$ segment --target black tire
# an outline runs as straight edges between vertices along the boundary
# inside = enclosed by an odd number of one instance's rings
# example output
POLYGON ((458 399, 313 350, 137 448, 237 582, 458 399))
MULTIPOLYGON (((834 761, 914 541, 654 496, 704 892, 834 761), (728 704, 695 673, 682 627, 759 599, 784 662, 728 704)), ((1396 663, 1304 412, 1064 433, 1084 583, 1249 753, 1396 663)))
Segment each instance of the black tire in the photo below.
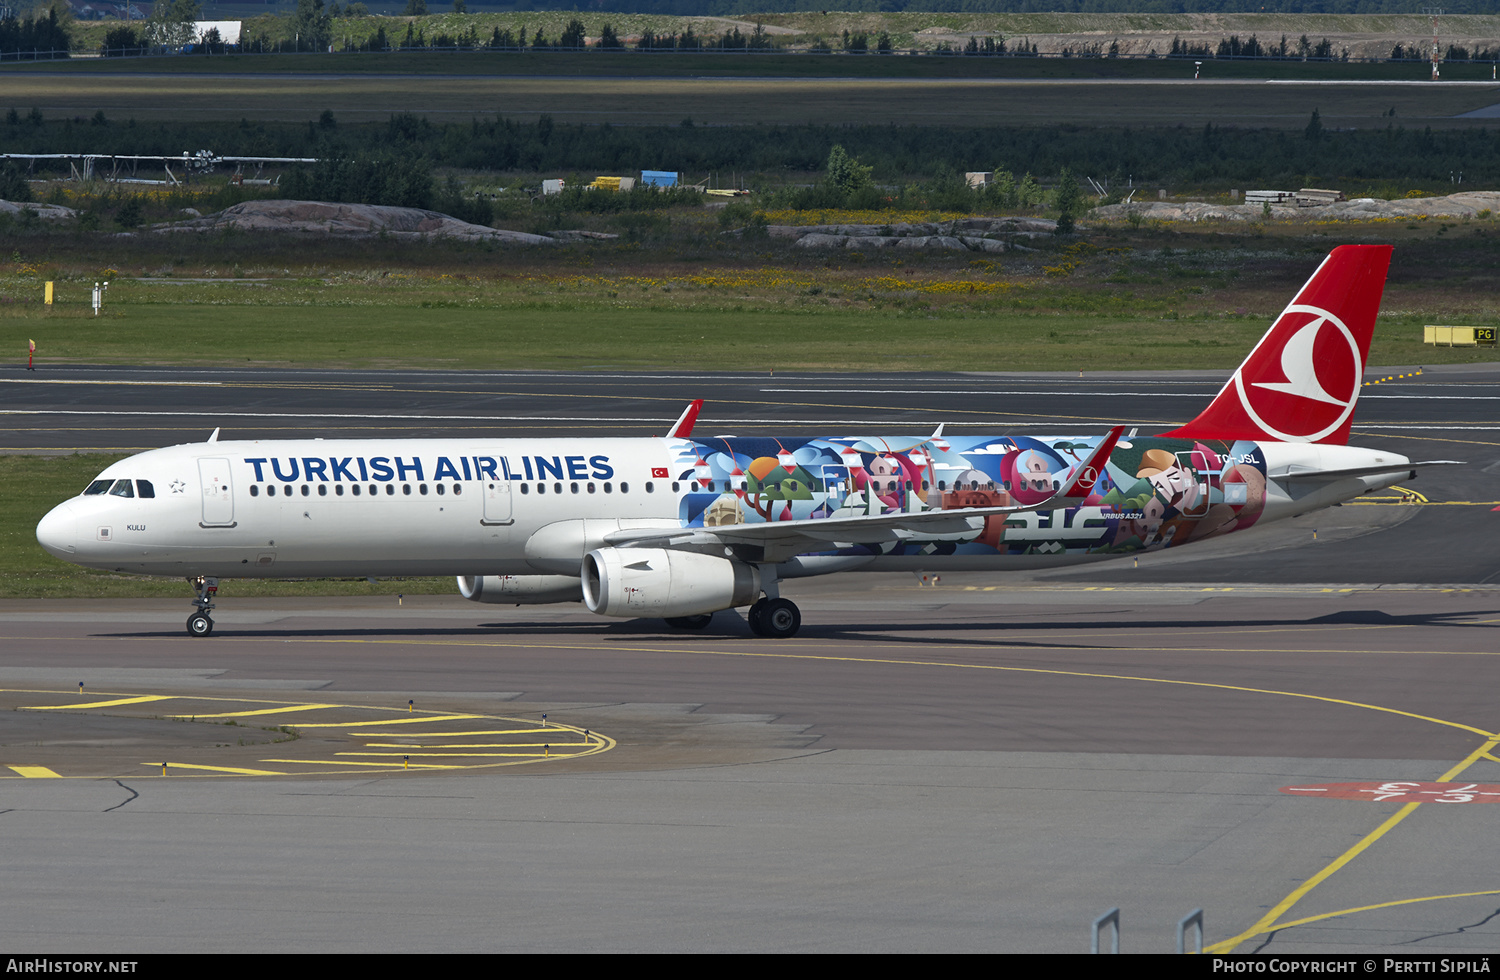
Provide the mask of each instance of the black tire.
POLYGON ((664 620, 668 626, 674 629, 689 630, 701 630, 707 627, 712 620, 712 614, 700 614, 682 617, 668 617, 664 620))
POLYGON ((747 609, 747 622, 752 633, 757 636, 767 636, 763 622, 763 614, 769 600, 765 598, 761 598, 747 609))
POLYGON ((760 616, 761 635, 771 638, 783 639, 793 637, 800 628, 800 611, 794 603, 783 598, 768 601, 760 616))
POLYGON ((214 624, 210 617, 203 613, 194 613, 187 619, 187 630, 193 637, 208 637, 212 632, 214 624))

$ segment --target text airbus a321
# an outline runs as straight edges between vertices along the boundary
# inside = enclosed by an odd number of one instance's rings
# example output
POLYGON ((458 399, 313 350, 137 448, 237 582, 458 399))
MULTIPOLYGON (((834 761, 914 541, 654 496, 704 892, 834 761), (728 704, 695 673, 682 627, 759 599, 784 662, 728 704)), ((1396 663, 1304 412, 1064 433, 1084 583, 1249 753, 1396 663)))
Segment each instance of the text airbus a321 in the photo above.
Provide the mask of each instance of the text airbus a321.
POLYGON ((513 604, 580 601, 603 617, 663 617, 675 628, 702 628, 716 611, 747 606, 750 629, 761 636, 793 637, 801 612, 780 590, 783 580, 854 570, 999 571, 1110 559, 1207 540, 1332 505, 1413 476, 1418 463, 1394 453, 1346 445, 1392 249, 1386 246, 1341 246, 1328 256, 1203 413, 1186 425, 1158 436, 1125 438, 1119 426, 1105 434, 1059 437, 928 435, 702 439, 691 436, 700 401, 663 438, 216 441, 153 450, 114 463, 78 496, 54 508, 37 526, 37 539, 52 555, 81 565, 121 572, 184 576, 197 587, 188 632, 208 636, 219 579, 454 575, 469 600, 513 604))

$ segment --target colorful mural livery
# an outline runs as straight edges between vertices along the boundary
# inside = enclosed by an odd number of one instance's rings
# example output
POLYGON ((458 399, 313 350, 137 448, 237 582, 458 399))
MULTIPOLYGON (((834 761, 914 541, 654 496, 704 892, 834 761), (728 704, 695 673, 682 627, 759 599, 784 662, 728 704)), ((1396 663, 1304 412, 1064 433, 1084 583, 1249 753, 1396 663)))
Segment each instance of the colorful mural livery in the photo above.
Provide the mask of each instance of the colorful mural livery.
MULTIPOLYGON (((784 439, 730 438, 676 442, 673 473, 688 487, 680 499, 680 517, 685 526, 711 528, 734 525, 1038 504, 1051 497, 1104 438, 1100 437, 938 437, 914 442, 910 438, 784 439)), ((1120 440, 1085 502, 1063 511, 1035 511, 985 517, 983 526, 967 534, 848 546, 835 552, 854 555, 1111 555, 1164 548, 1248 528, 1263 514, 1266 498, 1266 462, 1256 442, 1212 442, 1145 437, 1120 440)))

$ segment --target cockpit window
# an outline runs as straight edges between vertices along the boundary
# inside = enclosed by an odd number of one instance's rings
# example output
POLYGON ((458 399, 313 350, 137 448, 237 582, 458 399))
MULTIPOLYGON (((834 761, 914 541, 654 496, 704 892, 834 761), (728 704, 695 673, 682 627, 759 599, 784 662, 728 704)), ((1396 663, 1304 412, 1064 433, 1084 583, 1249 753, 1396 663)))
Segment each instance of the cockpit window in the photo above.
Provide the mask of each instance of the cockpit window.
POLYGON ((109 491, 110 495, 128 498, 134 498, 134 491, 132 485, 132 481, 127 479, 116 480, 113 488, 109 491))
POLYGON ((96 495, 103 494, 108 491, 113 482, 110 480, 95 480, 83 491, 83 495, 96 495))
POLYGON ((145 480, 137 480, 136 483, 138 496, 142 498, 154 498, 154 488, 152 482, 145 480))

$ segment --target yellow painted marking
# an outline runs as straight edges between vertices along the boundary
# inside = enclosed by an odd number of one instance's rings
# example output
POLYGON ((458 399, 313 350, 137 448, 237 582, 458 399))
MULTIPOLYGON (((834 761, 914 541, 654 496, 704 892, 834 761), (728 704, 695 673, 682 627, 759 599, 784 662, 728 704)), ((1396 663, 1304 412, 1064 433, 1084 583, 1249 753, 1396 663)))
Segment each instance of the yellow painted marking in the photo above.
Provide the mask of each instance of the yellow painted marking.
MULTIPOLYGON (((1387 707, 1325 696, 1217 683, 1054 669, 954 662, 770 652, 700 649, 699 654, 714 656, 875 664, 883 666, 906 666, 937 667, 1142 682, 1276 695, 1342 705, 1402 716, 1475 733, 1489 739, 1492 733, 1472 726, 1387 707)), ((680 654, 681 649, 626 646, 610 647, 579 645, 444 640, 427 641, 427 645, 576 650, 582 649, 609 650, 613 652, 668 652, 680 654)), ((409 637, 398 640, 374 640, 367 638, 322 638, 305 642, 334 643, 413 644, 409 637)), ((1153 646, 1119 649, 1160 650, 1153 646)), ((1078 652, 1072 647, 1057 647, 1062 652, 1078 652)), ((1367 651, 1344 651, 1292 651, 1310 653, 1367 651)), ((1208 652, 1244 652, 1232 650, 1216 650, 1208 652)), ((456 718, 477 716, 452 716, 456 718)))
POLYGON ((49 768, 42 766, 19 766, 13 765, 8 767, 22 777, 31 778, 62 778, 59 774, 49 768))
MULTIPOLYGON (((1231 952, 1247 939, 1283 928, 1288 925, 1275 926, 1276 920, 1316 887, 1346 865, 1417 809, 1422 803, 1407 803, 1402 808, 1315 875, 1307 880, 1268 912, 1250 929, 1240 935, 1205 948, 1205 952, 1231 952)), ((1500 735, 1487 735, 1487 741, 1472 752, 1464 759, 1438 778, 1438 783, 1451 781, 1476 762, 1485 757, 1500 743, 1500 735)))
MULTIPOLYGON (((495 748, 533 748, 541 743, 527 742, 525 743, 460 743, 444 745, 437 745, 390 743, 366 743, 366 748, 427 749, 447 750, 452 749, 495 748)), ((593 741, 588 742, 550 743, 554 748, 574 746, 593 746, 593 741)))
MULTIPOLYGON (((196 770, 246 775, 260 775, 273 776, 286 775, 282 772, 244 768, 228 767, 181 763, 166 763, 167 767, 173 769, 196 770)), ((156 767, 162 764, 145 762, 140 764, 144 766, 156 767)))
MULTIPOLYGON (((455 714, 395 719, 386 719, 358 722, 298 723, 297 728, 302 729, 325 728, 352 728, 379 725, 424 724, 439 721, 479 719, 486 716, 470 714, 455 714)), ((333 707, 359 707, 357 706, 329 706, 333 707)))
POLYGON ((478 758, 489 757, 505 758, 526 757, 542 758, 544 754, 540 752, 524 753, 504 753, 500 752, 490 753, 471 752, 451 753, 433 752, 421 753, 405 753, 355 752, 335 752, 338 757, 380 757, 409 756, 429 758, 465 758, 474 757, 478 758))
MULTIPOLYGON (((298 728, 362 728, 366 726, 396 726, 472 719, 526 726, 519 728, 477 730, 461 732, 359 732, 365 736, 375 735, 402 738, 426 738, 502 734, 574 736, 582 740, 584 728, 559 725, 539 727, 517 718, 492 715, 463 713, 443 714, 430 713, 409 717, 388 718, 381 720, 306 724, 296 723, 298 728)), ((313 704, 280 702, 239 697, 158 695, 128 697, 82 705, 73 704, 46 706, 42 709, 124 705, 172 699, 233 704, 258 703, 280 706, 264 711, 225 712, 218 715, 185 715, 172 717, 231 717, 325 708, 342 708, 354 711, 388 713, 406 710, 401 708, 355 704, 313 704)), ((399 769, 404 766, 399 762, 380 763, 360 760, 290 759, 261 759, 261 763, 303 766, 335 766, 332 772, 291 772, 171 763, 168 768, 199 771, 204 774, 285 776, 343 774, 379 769, 399 769)), ((548 758, 544 753, 516 754, 493 753, 492 756, 516 755, 506 761, 448 765, 434 763, 414 765, 408 768, 452 770, 496 768, 530 764, 548 758)), ((560 747, 573 748, 577 751, 555 753, 553 757, 562 760, 611 751, 617 743, 606 735, 592 731, 586 741, 558 743, 560 747)), ((0 688, 0 693, 42 695, 57 695, 60 691, 0 688)), ((47 772, 40 767, 10 767, 19 773, 21 768, 31 769, 39 776, 47 772)), ((538 742, 519 743, 535 749, 538 742)), ((141 763, 153 767, 164 765, 157 762, 141 763)), ((481 753, 464 753, 479 757, 481 753)))
POLYGON ((1398 498, 1372 498, 1346 501, 1344 506, 1357 506, 1361 505, 1429 507, 1449 506, 1493 508, 1500 505, 1500 501, 1460 501, 1402 500, 1398 498))
MULTIPOLYGON (((259 760, 266 763, 306 765, 343 766, 360 766, 384 769, 401 768, 401 762, 379 763, 338 759, 334 760, 308 759, 272 759, 259 760)), ((466 767, 460 766, 447 766, 428 763, 415 765, 414 768, 433 769, 460 769, 466 767)), ((311 775, 322 775, 319 773, 311 773, 311 775)))
POLYGON ((340 705, 312 703, 282 707, 263 709, 205 714, 183 714, 166 716, 175 719, 192 718, 199 719, 230 718, 260 716, 340 707, 340 705))
POLYGON ((150 695, 146 696, 130 697, 98 702, 32 706, 24 706, 19 710, 67 710, 92 709, 176 699, 176 696, 166 695, 150 695))
POLYGON ((1357 913, 1426 902, 1492 895, 1500 895, 1500 889, 1474 892, 1422 897, 1398 900, 1321 914, 1281 924, 1277 929, 1285 929, 1357 913))
POLYGON ((1307 880, 1268 912, 1250 929, 1236 937, 1204 948, 1204 952, 1231 952, 1241 943, 1252 937, 1273 931, 1273 923, 1314 888, 1350 862, 1402 821, 1419 807, 1421 803, 1407 803, 1397 812, 1315 875, 1307 880))
POLYGON ((1454 443, 1464 445, 1474 445, 1493 446, 1500 445, 1500 443, 1474 439, 1463 439, 1439 437, 1424 435, 1408 435, 1377 430, 1375 431, 1360 431, 1356 434, 1384 439, 1403 439, 1454 443))
POLYGON ((395 737, 412 738, 465 737, 499 735, 518 735, 542 733, 554 733, 565 734, 578 731, 577 729, 549 727, 499 730, 487 730, 444 732, 371 732, 363 733, 368 737, 395 737))

